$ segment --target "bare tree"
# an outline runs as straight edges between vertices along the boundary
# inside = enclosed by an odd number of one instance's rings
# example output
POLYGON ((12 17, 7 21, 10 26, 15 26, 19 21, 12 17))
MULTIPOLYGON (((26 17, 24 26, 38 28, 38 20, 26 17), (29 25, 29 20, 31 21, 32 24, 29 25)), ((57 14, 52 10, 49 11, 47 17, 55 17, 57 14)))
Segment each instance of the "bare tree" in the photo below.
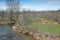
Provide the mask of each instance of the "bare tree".
POLYGON ((18 13, 20 9, 20 5, 18 4, 20 4, 19 0, 6 0, 8 9, 9 14, 10 13, 9 17, 10 15, 10 22, 16 22, 16 21, 18 17, 18 14, 20 13, 18 13))

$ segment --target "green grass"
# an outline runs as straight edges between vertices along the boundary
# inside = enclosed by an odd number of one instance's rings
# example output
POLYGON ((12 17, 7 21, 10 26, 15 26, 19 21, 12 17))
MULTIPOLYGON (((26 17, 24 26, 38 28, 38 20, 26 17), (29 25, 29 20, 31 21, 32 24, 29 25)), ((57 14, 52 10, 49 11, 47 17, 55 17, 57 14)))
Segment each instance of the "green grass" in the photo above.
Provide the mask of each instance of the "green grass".
POLYGON ((36 25, 31 25, 32 29, 37 29, 39 31, 44 33, 45 32, 57 33, 60 33, 60 24, 55 25, 51 24, 45 25, 47 24, 42 25, 38 25, 34 24, 36 25))
POLYGON ((30 21, 44 21, 45 20, 52 21, 54 19, 50 19, 40 18, 30 18, 30 21))
MULTIPOLYGON (((39 32, 46 33, 44 32, 56 33, 60 34, 60 24, 31 24, 29 27, 33 29, 37 29, 39 32)), ((31 22, 34 21, 34 22, 47 20, 47 19, 41 18, 33 18, 32 17, 31 22)), ((49 20, 47 21, 52 21, 52 19, 48 19, 49 20)))

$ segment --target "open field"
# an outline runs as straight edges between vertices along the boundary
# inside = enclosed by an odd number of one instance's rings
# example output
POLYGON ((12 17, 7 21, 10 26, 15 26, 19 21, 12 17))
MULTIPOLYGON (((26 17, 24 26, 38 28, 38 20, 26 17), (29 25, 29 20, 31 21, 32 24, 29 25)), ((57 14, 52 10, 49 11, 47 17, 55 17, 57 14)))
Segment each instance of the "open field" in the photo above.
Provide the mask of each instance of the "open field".
POLYGON ((44 24, 38 25, 34 24, 36 25, 32 25, 30 26, 34 29, 36 29, 41 32, 47 32, 56 33, 60 34, 60 24, 54 25, 56 24, 52 25, 54 24, 44 24))
POLYGON ((32 19, 30 21, 31 22, 30 28, 38 30, 39 32, 41 32, 41 33, 50 32, 50 33, 56 33, 56 34, 60 34, 60 24, 57 23, 56 25, 55 23, 54 24, 52 19, 47 20, 47 19, 44 19, 44 18, 39 18, 39 19, 38 18, 32 19), (44 22, 43 24, 42 22, 44 22), (48 25, 47 23, 49 23, 48 25), (46 22, 48 22, 46 23, 46 22), (32 22, 31 21, 32 21, 32 22), (41 24, 42 23, 42 24, 41 24))
MULTIPOLYGON (((26 27, 27 29, 22 28, 20 29, 20 25, 19 28, 17 28, 17 34, 18 32, 23 34, 26 35, 26 40, 28 40, 28 39, 32 40, 33 39, 33 40, 39 40, 40 39, 40 40, 60 40, 60 24, 57 23, 57 24, 55 24, 57 22, 53 21, 53 19, 45 19, 45 18, 31 18, 30 20, 28 20, 29 25, 26 25, 27 27, 26 27), (32 39, 29 38, 32 37, 32 39), (53 22, 55 22, 54 24, 53 22), (48 25, 47 23, 49 23, 48 25), (18 30, 18 29, 20 29, 20 30, 18 30), (19 32, 21 30, 21 32, 19 32), (46 23, 46 22, 48 22, 46 23), (44 23, 44 24, 43 24, 44 23), (22 30, 21 29, 22 29, 22 30), (29 36, 29 37, 28 36, 29 36)), ((25 38, 25 37, 24 38, 25 38)))

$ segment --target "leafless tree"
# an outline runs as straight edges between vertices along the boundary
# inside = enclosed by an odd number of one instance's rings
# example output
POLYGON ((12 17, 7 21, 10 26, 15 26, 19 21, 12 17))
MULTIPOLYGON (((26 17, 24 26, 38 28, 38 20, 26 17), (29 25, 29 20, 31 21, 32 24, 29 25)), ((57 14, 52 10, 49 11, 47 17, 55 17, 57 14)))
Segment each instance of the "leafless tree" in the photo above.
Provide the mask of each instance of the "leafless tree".
POLYGON ((19 1, 21 0, 6 0, 8 13, 11 15, 9 15, 10 17, 10 22, 16 22, 16 21, 18 17, 18 14, 20 13, 18 13, 20 9, 20 2, 19 1))

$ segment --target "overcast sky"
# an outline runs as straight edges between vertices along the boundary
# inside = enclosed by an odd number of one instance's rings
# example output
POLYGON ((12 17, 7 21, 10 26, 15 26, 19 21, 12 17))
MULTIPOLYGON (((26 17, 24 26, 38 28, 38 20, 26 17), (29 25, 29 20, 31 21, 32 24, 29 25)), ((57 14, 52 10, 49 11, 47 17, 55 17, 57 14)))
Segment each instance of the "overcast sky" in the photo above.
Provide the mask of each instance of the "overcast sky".
MULTIPOLYGON (((60 0, 20 0, 21 5, 21 9, 32 10, 40 11, 45 10, 56 10, 60 9, 60 0)), ((5 10, 6 8, 6 1, 4 0, 0 0, 0 10, 5 10)))

